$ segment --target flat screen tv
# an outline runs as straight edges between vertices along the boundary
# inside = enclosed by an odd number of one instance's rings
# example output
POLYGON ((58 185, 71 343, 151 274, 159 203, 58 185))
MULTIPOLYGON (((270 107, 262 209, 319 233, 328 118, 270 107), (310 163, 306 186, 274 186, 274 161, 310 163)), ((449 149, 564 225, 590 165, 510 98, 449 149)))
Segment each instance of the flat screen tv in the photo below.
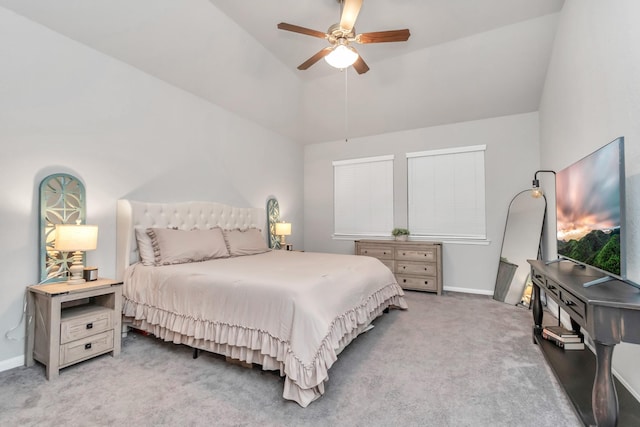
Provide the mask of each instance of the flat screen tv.
POLYGON ((564 169, 556 173, 557 244, 559 257, 587 266, 591 266, 604 274, 603 278, 589 282, 585 286, 602 282, 612 278, 626 279, 626 256, 625 197, 624 138, 620 137, 564 169))

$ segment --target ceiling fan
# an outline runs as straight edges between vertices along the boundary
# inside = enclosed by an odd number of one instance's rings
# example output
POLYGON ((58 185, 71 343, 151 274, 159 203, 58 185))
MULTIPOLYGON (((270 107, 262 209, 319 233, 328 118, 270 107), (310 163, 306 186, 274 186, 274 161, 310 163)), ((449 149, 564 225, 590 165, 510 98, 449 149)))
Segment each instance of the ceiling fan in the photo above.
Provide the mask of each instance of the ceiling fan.
POLYGON ((355 42, 361 44, 408 41, 410 33, 408 29, 363 33, 356 35, 354 25, 362 5, 362 0, 337 0, 342 7, 340 22, 330 26, 326 33, 282 22, 277 25, 278 29, 284 30, 320 38, 328 40, 331 45, 321 50, 298 66, 298 70, 305 70, 323 58, 333 67, 343 69, 352 65, 358 74, 367 73, 369 67, 351 44, 355 42))

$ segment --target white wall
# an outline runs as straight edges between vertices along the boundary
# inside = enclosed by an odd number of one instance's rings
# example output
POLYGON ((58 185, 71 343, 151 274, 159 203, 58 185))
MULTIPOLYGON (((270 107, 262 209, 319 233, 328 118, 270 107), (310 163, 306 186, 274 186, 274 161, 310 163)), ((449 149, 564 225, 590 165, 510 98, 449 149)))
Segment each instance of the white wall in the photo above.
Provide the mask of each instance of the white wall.
MULTIPOLYGON (((0 8, 0 138, 3 153, 0 159, 1 196, 0 225, 2 240, 0 257, 5 262, 0 287, 0 370, 23 364, 24 322, 12 335, 17 341, 5 339, 5 333, 20 321, 26 285, 38 282, 38 270, 38 184, 50 173, 66 172, 75 175, 85 183, 87 194, 87 222, 100 226, 98 250, 87 253, 88 264, 98 266, 101 275, 112 278, 115 273, 115 210, 117 198, 127 198, 150 201, 210 200, 242 206, 264 207, 270 194, 279 198, 282 216, 293 223, 294 233, 287 239, 297 247, 303 247, 302 232, 296 233, 296 224, 302 227, 302 148, 297 144, 123 63, 88 48, 4 9, 0 8)), ((244 83, 228 81, 229 85, 244 83)))
POLYGON ((353 253, 354 241, 332 239, 333 227, 333 174, 332 161, 389 154, 395 155, 394 170, 394 211, 395 225, 401 227, 407 224, 406 152, 486 144, 485 166, 486 170, 486 208, 488 245, 445 244, 443 254, 443 280, 445 289, 492 295, 494 287, 509 200, 518 192, 530 187, 532 178, 539 165, 539 141, 537 112, 385 134, 370 137, 344 140, 306 146, 304 152, 304 176, 305 250, 344 253, 353 253))
MULTIPOLYGON (((640 218, 638 214, 640 206, 640 77, 640 28, 637 24, 637 18, 640 14, 640 3, 636 0, 617 0, 613 2, 598 0, 567 0, 561 13, 554 48, 540 107, 541 163, 545 169, 561 169, 619 136, 625 136, 628 241, 627 274, 632 281, 640 284, 640 218)), ((614 350, 613 366, 620 379, 630 386, 636 397, 640 397, 640 372, 637 368, 640 358, 640 345, 622 344, 614 350)))

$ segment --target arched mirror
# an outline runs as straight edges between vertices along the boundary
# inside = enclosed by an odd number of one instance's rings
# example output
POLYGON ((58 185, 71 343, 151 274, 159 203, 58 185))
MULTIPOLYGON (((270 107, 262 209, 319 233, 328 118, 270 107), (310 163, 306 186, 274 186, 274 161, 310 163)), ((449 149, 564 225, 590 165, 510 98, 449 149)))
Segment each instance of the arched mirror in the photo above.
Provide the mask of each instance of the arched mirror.
POLYGON ((270 198, 267 202, 267 217, 269 230, 268 235, 268 239, 269 247, 275 249, 280 249, 280 240, 279 240, 275 230, 276 224, 279 220, 280 216, 279 205, 278 200, 274 198, 270 198))
POLYGON ((72 253, 61 252, 54 250, 55 236, 55 225, 60 224, 84 224, 86 219, 86 213, 85 188, 81 181, 69 174, 60 173, 47 176, 40 184, 40 228, 39 232, 40 238, 40 281, 48 280, 52 281, 59 281, 66 280, 65 275, 72 262, 72 253))
POLYGON ((530 272, 530 268, 527 259, 537 259, 546 209, 546 201, 545 197, 535 198, 531 196, 531 190, 523 190, 514 197, 509 206, 501 250, 501 254, 494 293, 494 299, 515 305, 519 303, 523 295, 530 272))

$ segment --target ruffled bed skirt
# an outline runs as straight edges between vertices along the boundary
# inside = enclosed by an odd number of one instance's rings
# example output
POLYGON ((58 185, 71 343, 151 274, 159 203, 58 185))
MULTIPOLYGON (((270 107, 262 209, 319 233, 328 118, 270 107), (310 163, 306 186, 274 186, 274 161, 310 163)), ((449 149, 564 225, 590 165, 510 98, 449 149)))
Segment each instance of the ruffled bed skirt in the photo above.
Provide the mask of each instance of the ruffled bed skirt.
POLYGON ((196 319, 133 301, 125 297, 123 307, 124 321, 130 323, 132 327, 148 332, 163 340, 204 350, 249 363, 261 364, 263 370, 278 370, 285 378, 283 398, 292 400, 305 407, 324 393, 324 383, 328 378, 328 370, 337 359, 337 355, 377 317, 387 308, 407 308, 401 288, 395 282, 381 289, 369 297, 365 303, 348 311, 335 319, 311 363, 305 365, 291 350, 290 343, 273 336, 265 331, 227 324, 206 319, 196 319))

